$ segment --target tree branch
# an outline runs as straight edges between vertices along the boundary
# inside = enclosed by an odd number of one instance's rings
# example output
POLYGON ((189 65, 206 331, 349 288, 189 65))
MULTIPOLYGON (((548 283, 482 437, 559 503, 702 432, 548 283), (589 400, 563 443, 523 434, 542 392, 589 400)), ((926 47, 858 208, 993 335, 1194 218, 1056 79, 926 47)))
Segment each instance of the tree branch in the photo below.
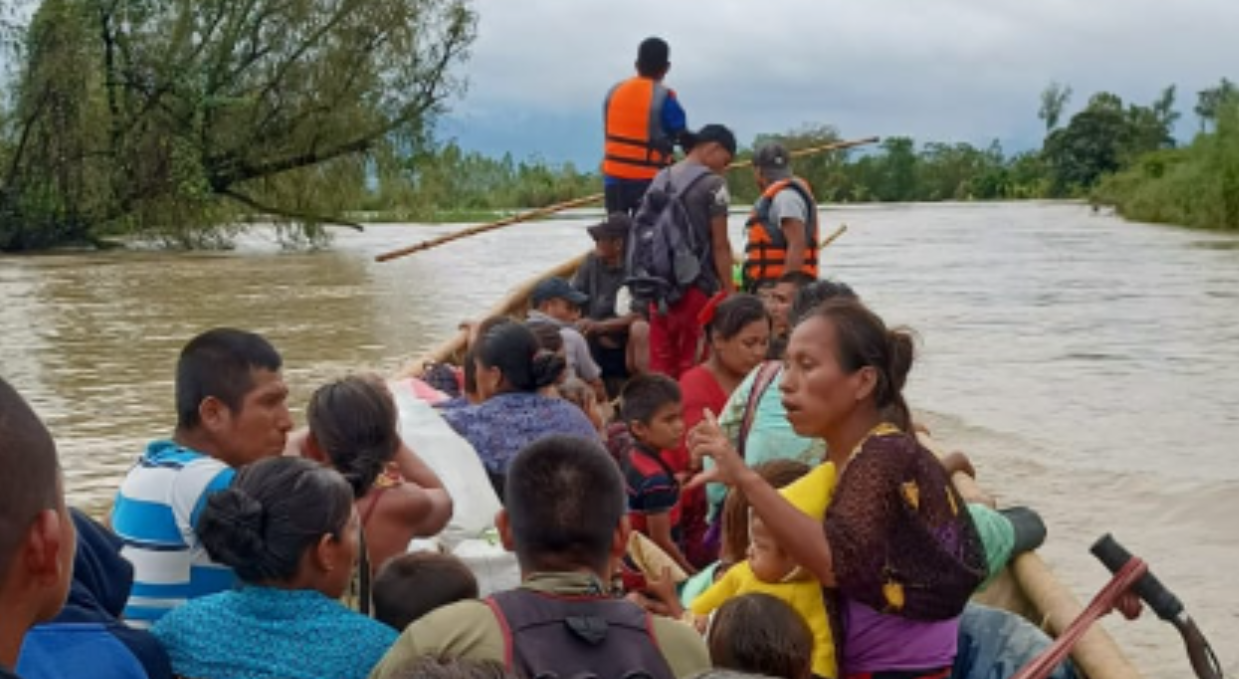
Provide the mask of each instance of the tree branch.
POLYGON ((264 204, 238 191, 231 189, 224 189, 216 192, 220 195, 230 198, 251 208, 264 213, 304 222, 327 224, 349 227, 358 231, 364 231, 364 226, 359 223, 333 216, 312 214, 264 204))

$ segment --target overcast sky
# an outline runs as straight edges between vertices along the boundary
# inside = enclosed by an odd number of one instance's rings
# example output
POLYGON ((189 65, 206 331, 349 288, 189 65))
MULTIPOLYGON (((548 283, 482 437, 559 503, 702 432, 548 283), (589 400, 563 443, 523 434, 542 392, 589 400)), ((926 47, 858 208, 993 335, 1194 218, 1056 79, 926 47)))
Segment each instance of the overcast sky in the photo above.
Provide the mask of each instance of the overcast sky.
POLYGON ((678 92, 694 128, 711 121, 728 124, 746 144, 758 133, 781 131, 807 124, 834 123, 845 137, 909 135, 919 140, 967 141, 982 144, 999 138, 1009 150, 1039 145, 1043 129, 1036 115, 1041 91, 1052 80, 1069 84, 1076 91, 1067 111, 1076 111, 1096 91, 1109 89, 1129 101, 1148 103, 1168 84, 1179 85, 1180 135, 1190 135, 1197 123, 1192 111, 1197 91, 1227 76, 1239 79, 1239 2, 1231 0, 869 0, 854 2, 801 0, 477 0, 480 32, 466 66, 470 88, 441 129, 441 137, 455 137, 468 148, 591 165, 597 163, 601 142, 601 101, 610 85, 632 74, 637 44, 651 34, 669 41, 673 66, 666 82, 678 92))

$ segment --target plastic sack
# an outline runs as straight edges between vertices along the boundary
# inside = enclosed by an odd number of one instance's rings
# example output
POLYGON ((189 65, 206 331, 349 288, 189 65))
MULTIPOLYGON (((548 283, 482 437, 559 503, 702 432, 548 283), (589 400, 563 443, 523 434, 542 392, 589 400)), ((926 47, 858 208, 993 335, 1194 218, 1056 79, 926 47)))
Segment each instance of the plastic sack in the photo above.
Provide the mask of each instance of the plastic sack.
POLYGON ((453 517, 438 538, 447 547, 453 550, 458 543, 469 538, 477 538, 493 527, 495 515, 502 506, 491 485, 482 462, 470 444, 456 433, 434 408, 420 397, 412 379, 388 382, 399 414, 398 430, 404 442, 433 469, 443 482, 453 500, 454 508, 453 517))

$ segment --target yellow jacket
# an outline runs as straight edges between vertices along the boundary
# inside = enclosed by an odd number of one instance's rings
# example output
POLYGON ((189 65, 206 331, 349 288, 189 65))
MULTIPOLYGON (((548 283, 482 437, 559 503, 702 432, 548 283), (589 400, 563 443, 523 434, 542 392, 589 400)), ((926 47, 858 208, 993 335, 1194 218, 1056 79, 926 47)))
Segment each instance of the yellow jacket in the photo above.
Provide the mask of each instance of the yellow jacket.
MULTIPOLYGON (((766 583, 757 579, 746 560, 730 568, 723 577, 692 602, 691 609, 695 615, 709 615, 729 599, 749 593, 765 593, 783 600, 799 613, 810 629, 814 638, 813 673, 822 677, 837 677, 837 670, 834 644, 820 584, 816 579, 777 583, 766 583)), ((819 521, 823 521, 835 487, 837 476, 833 463, 824 463, 780 492, 790 503, 803 513, 819 521)))

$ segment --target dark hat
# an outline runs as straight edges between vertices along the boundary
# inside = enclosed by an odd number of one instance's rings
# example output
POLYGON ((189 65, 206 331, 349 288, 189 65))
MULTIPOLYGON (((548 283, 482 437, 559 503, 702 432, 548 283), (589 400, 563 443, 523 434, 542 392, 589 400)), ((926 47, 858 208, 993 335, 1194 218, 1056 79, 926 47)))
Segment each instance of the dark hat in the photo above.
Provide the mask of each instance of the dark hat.
POLYGON ((788 170, 790 166, 790 155, 785 147, 777 142, 768 142, 759 147, 755 152, 753 158, 753 164, 756 168, 779 170, 788 170))
POLYGON ((682 146, 688 151, 698 144, 705 143, 717 143, 724 147, 733 157, 737 150, 736 138, 730 129, 720 124, 707 124, 694 133, 684 132, 682 146))
POLYGON ((531 302, 535 308, 546 301, 554 299, 563 299, 579 306, 583 305, 590 299, 587 295, 572 287, 567 280, 557 277, 552 277, 541 281, 535 286, 531 295, 531 302))
POLYGON ((637 63, 638 67, 644 70, 660 71, 669 65, 669 44, 662 39, 657 37, 649 37, 641 42, 638 49, 637 63))
POLYGON ((611 238, 626 238, 631 230, 632 224, 631 218, 625 213, 617 212, 609 215, 601 223, 588 227, 587 231, 596 240, 611 238))

